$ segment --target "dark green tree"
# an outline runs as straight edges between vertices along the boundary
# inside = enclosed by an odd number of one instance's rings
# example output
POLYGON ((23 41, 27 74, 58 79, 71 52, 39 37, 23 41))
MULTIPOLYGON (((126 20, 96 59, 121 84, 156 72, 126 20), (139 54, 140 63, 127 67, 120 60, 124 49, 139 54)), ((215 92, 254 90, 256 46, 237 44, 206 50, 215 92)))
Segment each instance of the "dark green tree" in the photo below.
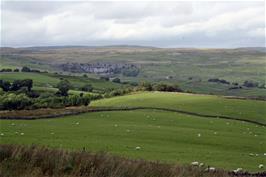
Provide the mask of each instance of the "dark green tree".
POLYGON ((0 88, 4 89, 2 90, 6 92, 10 90, 11 85, 9 81, 0 80, 0 88))
POLYGON ((67 80, 62 80, 58 83, 57 87, 59 90, 58 94, 60 94, 62 96, 68 96, 68 92, 71 86, 69 81, 67 80))

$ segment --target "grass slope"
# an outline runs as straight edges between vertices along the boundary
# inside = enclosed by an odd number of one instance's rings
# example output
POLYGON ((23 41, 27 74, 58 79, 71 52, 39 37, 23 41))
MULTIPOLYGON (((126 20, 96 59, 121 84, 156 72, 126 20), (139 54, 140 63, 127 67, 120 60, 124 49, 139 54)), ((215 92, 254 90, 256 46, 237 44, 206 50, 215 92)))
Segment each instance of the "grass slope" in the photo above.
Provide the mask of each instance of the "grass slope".
POLYGON ((141 92, 134 94, 125 96, 109 98, 96 101, 91 104, 92 106, 121 107, 134 107, 141 106, 163 108, 168 108, 180 110, 197 113, 212 115, 222 116, 226 116, 243 119, 256 121, 262 123, 266 124, 266 102, 264 101, 247 100, 233 99, 228 99, 218 96, 202 95, 179 93, 151 92, 141 92))
POLYGON ((195 161, 199 161, 212 166, 229 169, 229 170, 241 167, 247 170, 259 171, 258 164, 265 164, 265 156, 262 154, 266 152, 266 145, 265 138, 266 128, 238 121, 217 119, 202 119, 192 116, 169 112, 142 110, 144 111, 140 111, 88 113, 75 116, 69 116, 62 119, 46 119, 30 121, 16 120, 0 120, 1 144, 30 144, 47 145, 51 147, 57 147, 71 149, 82 149, 84 146, 87 150, 94 151, 106 151, 115 154, 135 158, 142 158, 150 160, 159 160, 163 162, 169 162, 185 164, 195 161), (258 156, 250 156, 249 153, 258 154, 258 156), (137 145, 142 149, 136 150, 137 145))

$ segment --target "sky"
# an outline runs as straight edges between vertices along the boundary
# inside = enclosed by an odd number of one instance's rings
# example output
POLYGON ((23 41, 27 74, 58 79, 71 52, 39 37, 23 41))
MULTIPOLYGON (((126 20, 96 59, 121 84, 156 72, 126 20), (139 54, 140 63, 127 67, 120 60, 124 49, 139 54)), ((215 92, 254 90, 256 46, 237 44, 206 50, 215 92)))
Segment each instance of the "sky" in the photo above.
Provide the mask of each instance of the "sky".
POLYGON ((252 47, 265 46, 265 3, 264 1, 206 2, 207 1, 197 2, 188 1, 180 2, 153 2, 149 1, 127 2, 121 2, 117 1, 111 2, 81 2, 60 1, 56 2, 46 1, 32 2, 34 1, 2 1, 1 6, 1 46, 17 47, 40 46, 71 45, 85 45, 89 46, 110 45, 136 45, 162 47, 185 47, 208 48, 223 48, 252 47))

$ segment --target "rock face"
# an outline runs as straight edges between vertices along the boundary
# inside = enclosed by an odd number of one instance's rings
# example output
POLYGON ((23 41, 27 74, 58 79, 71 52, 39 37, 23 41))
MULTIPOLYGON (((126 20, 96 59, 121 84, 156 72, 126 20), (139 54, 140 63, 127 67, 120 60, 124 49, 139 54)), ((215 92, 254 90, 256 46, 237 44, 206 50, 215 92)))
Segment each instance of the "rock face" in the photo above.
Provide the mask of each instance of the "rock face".
POLYGON ((131 64, 119 64, 101 63, 66 63, 64 64, 60 64, 59 67, 60 68, 64 71, 79 73, 85 73, 104 74, 108 75, 115 74, 122 74, 126 76, 137 76, 139 72, 139 68, 135 65, 131 64))

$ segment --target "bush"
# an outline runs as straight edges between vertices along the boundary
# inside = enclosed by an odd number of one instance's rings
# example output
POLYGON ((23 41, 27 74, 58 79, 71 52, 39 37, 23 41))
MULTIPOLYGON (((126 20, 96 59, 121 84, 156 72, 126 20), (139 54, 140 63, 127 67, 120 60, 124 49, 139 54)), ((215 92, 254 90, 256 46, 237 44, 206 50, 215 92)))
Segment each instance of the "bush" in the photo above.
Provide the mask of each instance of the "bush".
POLYGON ((0 70, 0 72, 12 72, 12 69, 8 68, 4 68, 0 70))
POLYGON ((250 81, 245 81, 243 84, 243 86, 251 88, 252 87, 258 87, 259 83, 258 85, 258 82, 250 81))
POLYGON ((16 110, 23 109, 31 105, 33 101, 24 94, 19 94, 17 95, 13 93, 10 94, 6 94, 2 96, 0 96, 0 109, 7 110, 16 110))
POLYGON ((169 84, 159 83, 161 84, 157 84, 153 86, 153 90, 158 91, 173 92, 179 92, 183 91, 179 88, 179 86, 175 84, 169 84))
POLYGON ((21 70, 21 72, 31 72, 31 69, 29 67, 23 66, 21 70))

